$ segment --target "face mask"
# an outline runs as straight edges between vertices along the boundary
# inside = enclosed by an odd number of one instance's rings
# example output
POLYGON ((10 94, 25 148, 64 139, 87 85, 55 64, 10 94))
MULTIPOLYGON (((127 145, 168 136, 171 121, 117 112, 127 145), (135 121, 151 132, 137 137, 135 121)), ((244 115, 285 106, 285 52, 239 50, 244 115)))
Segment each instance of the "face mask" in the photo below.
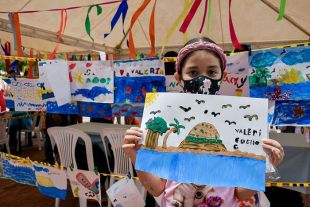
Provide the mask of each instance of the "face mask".
POLYGON ((215 80, 208 78, 210 77, 203 76, 199 76, 191 80, 182 80, 184 81, 184 85, 183 90, 185 93, 204 94, 208 94, 213 95, 217 93, 219 91, 220 87, 221 80, 215 80))

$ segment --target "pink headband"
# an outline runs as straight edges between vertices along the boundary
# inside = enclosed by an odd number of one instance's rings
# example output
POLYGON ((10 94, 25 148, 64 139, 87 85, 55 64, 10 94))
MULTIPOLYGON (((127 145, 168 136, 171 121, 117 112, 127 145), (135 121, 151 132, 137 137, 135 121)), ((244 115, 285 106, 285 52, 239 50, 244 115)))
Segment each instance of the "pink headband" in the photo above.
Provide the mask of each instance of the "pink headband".
POLYGON ((188 45, 187 45, 179 51, 176 61, 176 71, 179 73, 181 73, 181 67, 180 63, 181 63, 184 57, 185 57, 190 53, 194 51, 201 50, 207 50, 212 51, 216 53, 220 59, 221 63, 221 67, 222 71, 225 69, 226 65, 226 59, 225 55, 223 51, 220 47, 213 43, 202 41, 198 41, 200 42, 195 42, 188 45))

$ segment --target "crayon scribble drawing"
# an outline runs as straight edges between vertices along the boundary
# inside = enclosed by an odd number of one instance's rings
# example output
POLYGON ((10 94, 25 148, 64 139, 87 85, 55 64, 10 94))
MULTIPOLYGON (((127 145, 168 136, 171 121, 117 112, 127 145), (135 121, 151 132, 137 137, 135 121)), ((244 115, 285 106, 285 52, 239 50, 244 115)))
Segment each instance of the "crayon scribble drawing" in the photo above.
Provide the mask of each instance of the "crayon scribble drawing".
POLYGON ((265 171, 266 167, 265 158, 265 154, 262 148, 262 139, 267 137, 267 125, 268 103, 267 99, 225 96, 211 96, 194 94, 174 93, 147 93, 141 128, 144 130, 143 136, 142 147, 138 152, 138 156, 136 164, 136 169, 150 172, 163 178, 179 182, 188 182, 198 184, 202 184, 231 187, 236 186, 259 190, 263 190, 265 185, 265 171))
POLYGON ((71 85, 71 90, 72 100, 79 101, 92 102, 109 103, 113 103, 114 97, 114 76, 112 68, 112 64, 111 61, 68 61, 69 69, 69 77, 71 85))
POLYGON ((166 88, 164 72, 164 65, 163 61, 155 58, 155 59, 130 60, 114 61, 115 79, 115 97, 114 104, 123 104, 144 103, 146 92, 165 92, 166 88))
POLYGON ((82 116, 98 118, 107 117, 111 117, 112 115, 112 113, 111 104, 103 103, 84 102, 78 102, 78 106, 79 114, 82 116))
POLYGON ((8 97, 10 99, 14 101, 14 107, 16 111, 38 111, 45 110, 46 106, 43 102, 42 99, 42 95, 40 87, 41 83, 42 82, 38 79, 17 78, 16 80, 12 79, 7 79, 8 84, 10 88, 10 93, 8 97))
POLYGON ((271 100, 300 100, 309 99, 310 95, 310 56, 310 46, 305 47, 300 47, 280 48, 254 51, 250 57, 250 64, 252 68, 249 79, 250 83, 250 95, 253 97, 258 97, 267 98, 271 100))
POLYGON ((66 197, 67 189, 67 182, 66 171, 63 169, 59 169, 54 167, 38 164, 33 162, 33 166, 35 171, 35 175, 37 183, 37 186, 40 192, 45 195, 50 197, 63 199, 63 201, 66 197))
POLYGON ((97 200, 100 205, 101 203, 101 192, 100 181, 100 177, 99 173, 96 173, 92 171, 79 170, 75 170, 71 171, 72 170, 67 170, 68 180, 69 178, 71 186, 72 192, 74 197, 78 197, 82 198, 89 199, 97 200))
POLYGON ((24 159, 12 159, 4 156, 2 158, 3 176, 16 182, 19 183, 31 185, 36 185, 36 181, 35 174, 31 161, 24 159))
POLYGON ((55 101, 47 101, 46 105, 46 109, 47 113, 51 113, 66 114, 79 114, 79 109, 78 111, 77 103, 68 103, 61 106, 58 106, 57 102, 55 101))

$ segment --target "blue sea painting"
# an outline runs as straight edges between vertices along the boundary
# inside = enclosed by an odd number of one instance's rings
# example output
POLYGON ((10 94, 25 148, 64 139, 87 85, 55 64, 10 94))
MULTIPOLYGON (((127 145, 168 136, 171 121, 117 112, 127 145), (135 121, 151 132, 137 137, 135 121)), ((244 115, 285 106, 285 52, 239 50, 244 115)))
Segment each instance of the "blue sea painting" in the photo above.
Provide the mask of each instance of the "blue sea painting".
POLYGON ((144 103, 145 99, 145 96, 147 92, 166 92, 166 86, 165 81, 166 81, 164 76, 144 76, 140 77, 115 77, 114 81, 115 83, 115 92, 114 97, 115 95, 114 103, 117 104, 123 104, 140 103, 144 103))
POLYGON ((47 107, 46 109, 47 113, 51 113, 66 114, 77 114, 79 113, 78 109, 77 104, 71 103, 70 105, 69 103, 61 106, 58 106, 56 101, 48 101, 47 103, 47 107))
POLYGON ((31 162, 23 160, 4 159, 2 162, 3 164, 3 177, 13 180, 18 183, 26 184, 31 185, 36 185, 36 180, 34 170, 32 166, 31 162))
POLYGON ((310 100, 301 100, 297 101, 291 100, 287 100, 289 101, 276 101, 275 108, 274 116, 273 125, 309 125, 310 123, 310 100))
POLYGON ((82 116, 97 118, 107 117, 111 117, 112 115, 112 113, 111 104, 105 103, 84 102, 78 102, 78 106, 79 114, 82 116))
POLYGON ((142 117, 143 113, 144 106, 140 104, 113 104, 112 109, 112 113, 113 117, 119 117, 123 116, 134 117, 142 117))
POLYGON ((59 198, 64 200, 66 198, 67 190, 67 181, 66 172, 64 169, 60 169, 55 167, 41 165, 39 164, 33 163, 36 179, 38 190, 44 195, 49 196, 47 197, 59 198))
POLYGON ((205 154, 197 154, 189 152, 160 152, 146 148, 138 150, 138 154, 135 168, 138 170, 149 172, 165 179, 183 183, 193 183, 203 185, 230 187, 241 187, 261 191, 265 191, 265 177, 266 161, 257 159, 242 157, 205 154), (228 173, 222 173, 224 172, 230 172, 228 173))
POLYGON ((250 84, 250 92, 252 97, 265 97, 271 100, 295 100, 310 99, 309 81, 310 79, 310 47, 308 46, 298 47, 280 48, 261 50, 253 51, 251 56, 249 57, 249 61, 252 68, 251 69, 249 80, 250 84))
POLYGON ((310 99, 310 82, 309 81, 296 84, 284 84, 280 86, 269 86, 251 87, 250 90, 250 97, 263 98, 267 98, 270 100, 301 100, 310 99))
POLYGON ((78 89, 74 92, 70 94, 73 96, 76 96, 81 95, 85 98, 87 99, 91 99, 93 102, 98 96, 102 95, 106 95, 111 94, 113 93, 107 89, 107 88, 103 86, 103 87, 96 86, 90 89, 84 88, 78 89))

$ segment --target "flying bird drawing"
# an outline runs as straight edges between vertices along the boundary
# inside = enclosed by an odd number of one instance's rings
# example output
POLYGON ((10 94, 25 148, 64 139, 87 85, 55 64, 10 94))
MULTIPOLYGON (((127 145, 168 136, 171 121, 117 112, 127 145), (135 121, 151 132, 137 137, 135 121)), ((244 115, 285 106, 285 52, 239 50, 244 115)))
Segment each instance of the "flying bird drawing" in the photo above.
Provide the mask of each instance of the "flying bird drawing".
POLYGON ((161 113, 161 110, 156 110, 158 111, 151 111, 150 114, 152 114, 156 115, 157 113, 161 113))
POLYGON ((251 122, 254 117, 257 121, 258 119, 258 115, 256 114, 252 115, 245 115, 244 118, 248 118, 249 122, 250 120, 251 122))
POLYGON ((234 121, 225 120, 225 123, 228 123, 229 125, 233 124, 236 125, 236 122, 234 121))
POLYGON ((222 105, 222 109, 230 107, 232 107, 232 105, 230 104, 225 104, 227 105, 222 105))
POLYGON ((199 104, 204 103, 206 102, 203 100, 199 100, 198 99, 194 100, 199 104))
POLYGON ((215 117, 218 115, 220 115, 220 112, 215 113, 217 112, 215 112, 210 113, 215 117))
POLYGON ((243 105, 239 106, 239 109, 245 109, 250 107, 250 105, 243 105))
POLYGON ((185 108, 187 107, 179 106, 179 108, 183 110, 185 112, 187 112, 191 110, 191 107, 185 108))
POLYGON ((193 117, 185 118, 184 117, 184 121, 186 121, 190 122, 191 120, 195 120, 195 117, 191 116, 193 117))

